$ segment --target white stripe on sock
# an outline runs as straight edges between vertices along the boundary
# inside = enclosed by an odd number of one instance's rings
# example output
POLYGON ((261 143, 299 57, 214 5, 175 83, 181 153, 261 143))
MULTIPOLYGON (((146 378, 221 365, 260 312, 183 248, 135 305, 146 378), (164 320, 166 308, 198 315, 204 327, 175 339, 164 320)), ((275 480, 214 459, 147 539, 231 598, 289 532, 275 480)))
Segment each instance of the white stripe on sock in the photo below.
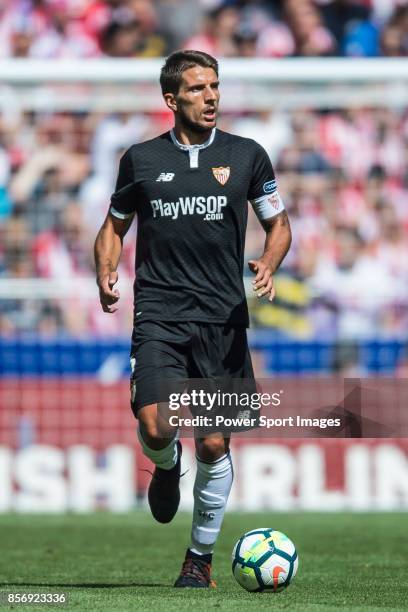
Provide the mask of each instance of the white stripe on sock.
POLYGON ((211 532, 218 533, 220 530, 220 528, 216 529, 209 528, 201 526, 196 526, 196 529, 199 529, 207 532, 211 532))

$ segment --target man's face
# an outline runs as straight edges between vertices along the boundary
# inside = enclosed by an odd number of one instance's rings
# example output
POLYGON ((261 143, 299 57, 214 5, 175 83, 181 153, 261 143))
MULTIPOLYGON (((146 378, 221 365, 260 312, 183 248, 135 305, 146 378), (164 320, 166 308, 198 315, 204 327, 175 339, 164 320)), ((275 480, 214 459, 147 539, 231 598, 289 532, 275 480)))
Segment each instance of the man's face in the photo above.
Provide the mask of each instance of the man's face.
POLYGON ((166 93, 165 98, 168 105, 175 113, 184 125, 195 131, 202 132, 211 129, 216 126, 218 111, 219 97, 220 99, 218 77, 213 69, 199 66, 195 66, 182 72, 182 80, 180 85, 179 92, 175 95, 166 93))

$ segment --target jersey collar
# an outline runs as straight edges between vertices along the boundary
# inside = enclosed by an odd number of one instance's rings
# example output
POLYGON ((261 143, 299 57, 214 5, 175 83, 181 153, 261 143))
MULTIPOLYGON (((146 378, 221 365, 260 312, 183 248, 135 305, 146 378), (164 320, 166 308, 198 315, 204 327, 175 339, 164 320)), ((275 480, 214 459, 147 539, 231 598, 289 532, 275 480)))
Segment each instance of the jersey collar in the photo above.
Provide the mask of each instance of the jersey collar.
POLYGON ((186 151, 196 150, 200 150, 205 148, 211 145, 214 140, 216 132, 216 128, 214 127, 211 132, 209 139, 205 142, 201 144, 186 145, 179 142, 174 132, 174 128, 170 130, 170 135, 173 143, 180 149, 186 151))

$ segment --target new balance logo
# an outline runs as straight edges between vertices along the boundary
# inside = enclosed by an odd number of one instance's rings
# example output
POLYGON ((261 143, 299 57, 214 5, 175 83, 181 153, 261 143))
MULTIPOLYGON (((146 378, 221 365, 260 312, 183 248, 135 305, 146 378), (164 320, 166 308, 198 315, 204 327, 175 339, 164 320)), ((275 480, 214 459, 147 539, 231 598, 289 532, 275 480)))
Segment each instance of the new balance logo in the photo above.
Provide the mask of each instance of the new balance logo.
POLYGON ((175 175, 174 173, 168 173, 162 172, 156 180, 156 182, 168 182, 172 181, 175 175))

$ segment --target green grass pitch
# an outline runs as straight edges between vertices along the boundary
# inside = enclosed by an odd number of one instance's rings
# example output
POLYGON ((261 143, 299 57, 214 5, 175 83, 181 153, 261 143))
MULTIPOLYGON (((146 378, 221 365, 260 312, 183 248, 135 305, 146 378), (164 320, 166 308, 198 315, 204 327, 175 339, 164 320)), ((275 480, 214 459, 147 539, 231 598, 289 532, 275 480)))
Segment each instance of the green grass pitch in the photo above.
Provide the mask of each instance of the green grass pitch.
MULTIPOLYGON (((404 514, 247 514, 227 513, 214 560, 214 577, 218 585, 217 589, 181 590, 172 588, 172 583, 177 576, 189 537, 191 515, 180 513, 171 525, 158 525, 146 512, 136 512, 128 515, 95 514, 91 515, 35 516, 0 515, 0 592, 68 592, 69 600, 66 605, 46 606, 14 605, 13 610, 107 610, 165 612, 204 610, 246 611, 284 609, 291 611, 370 610, 399 610, 408 608, 408 517, 404 514), (288 590, 275 594, 250 594, 236 584, 231 572, 230 555, 235 540, 244 532, 257 527, 272 527, 284 532, 295 542, 300 557, 298 575, 288 590)), ((13 609, 4 603, 1 609, 13 609)))

